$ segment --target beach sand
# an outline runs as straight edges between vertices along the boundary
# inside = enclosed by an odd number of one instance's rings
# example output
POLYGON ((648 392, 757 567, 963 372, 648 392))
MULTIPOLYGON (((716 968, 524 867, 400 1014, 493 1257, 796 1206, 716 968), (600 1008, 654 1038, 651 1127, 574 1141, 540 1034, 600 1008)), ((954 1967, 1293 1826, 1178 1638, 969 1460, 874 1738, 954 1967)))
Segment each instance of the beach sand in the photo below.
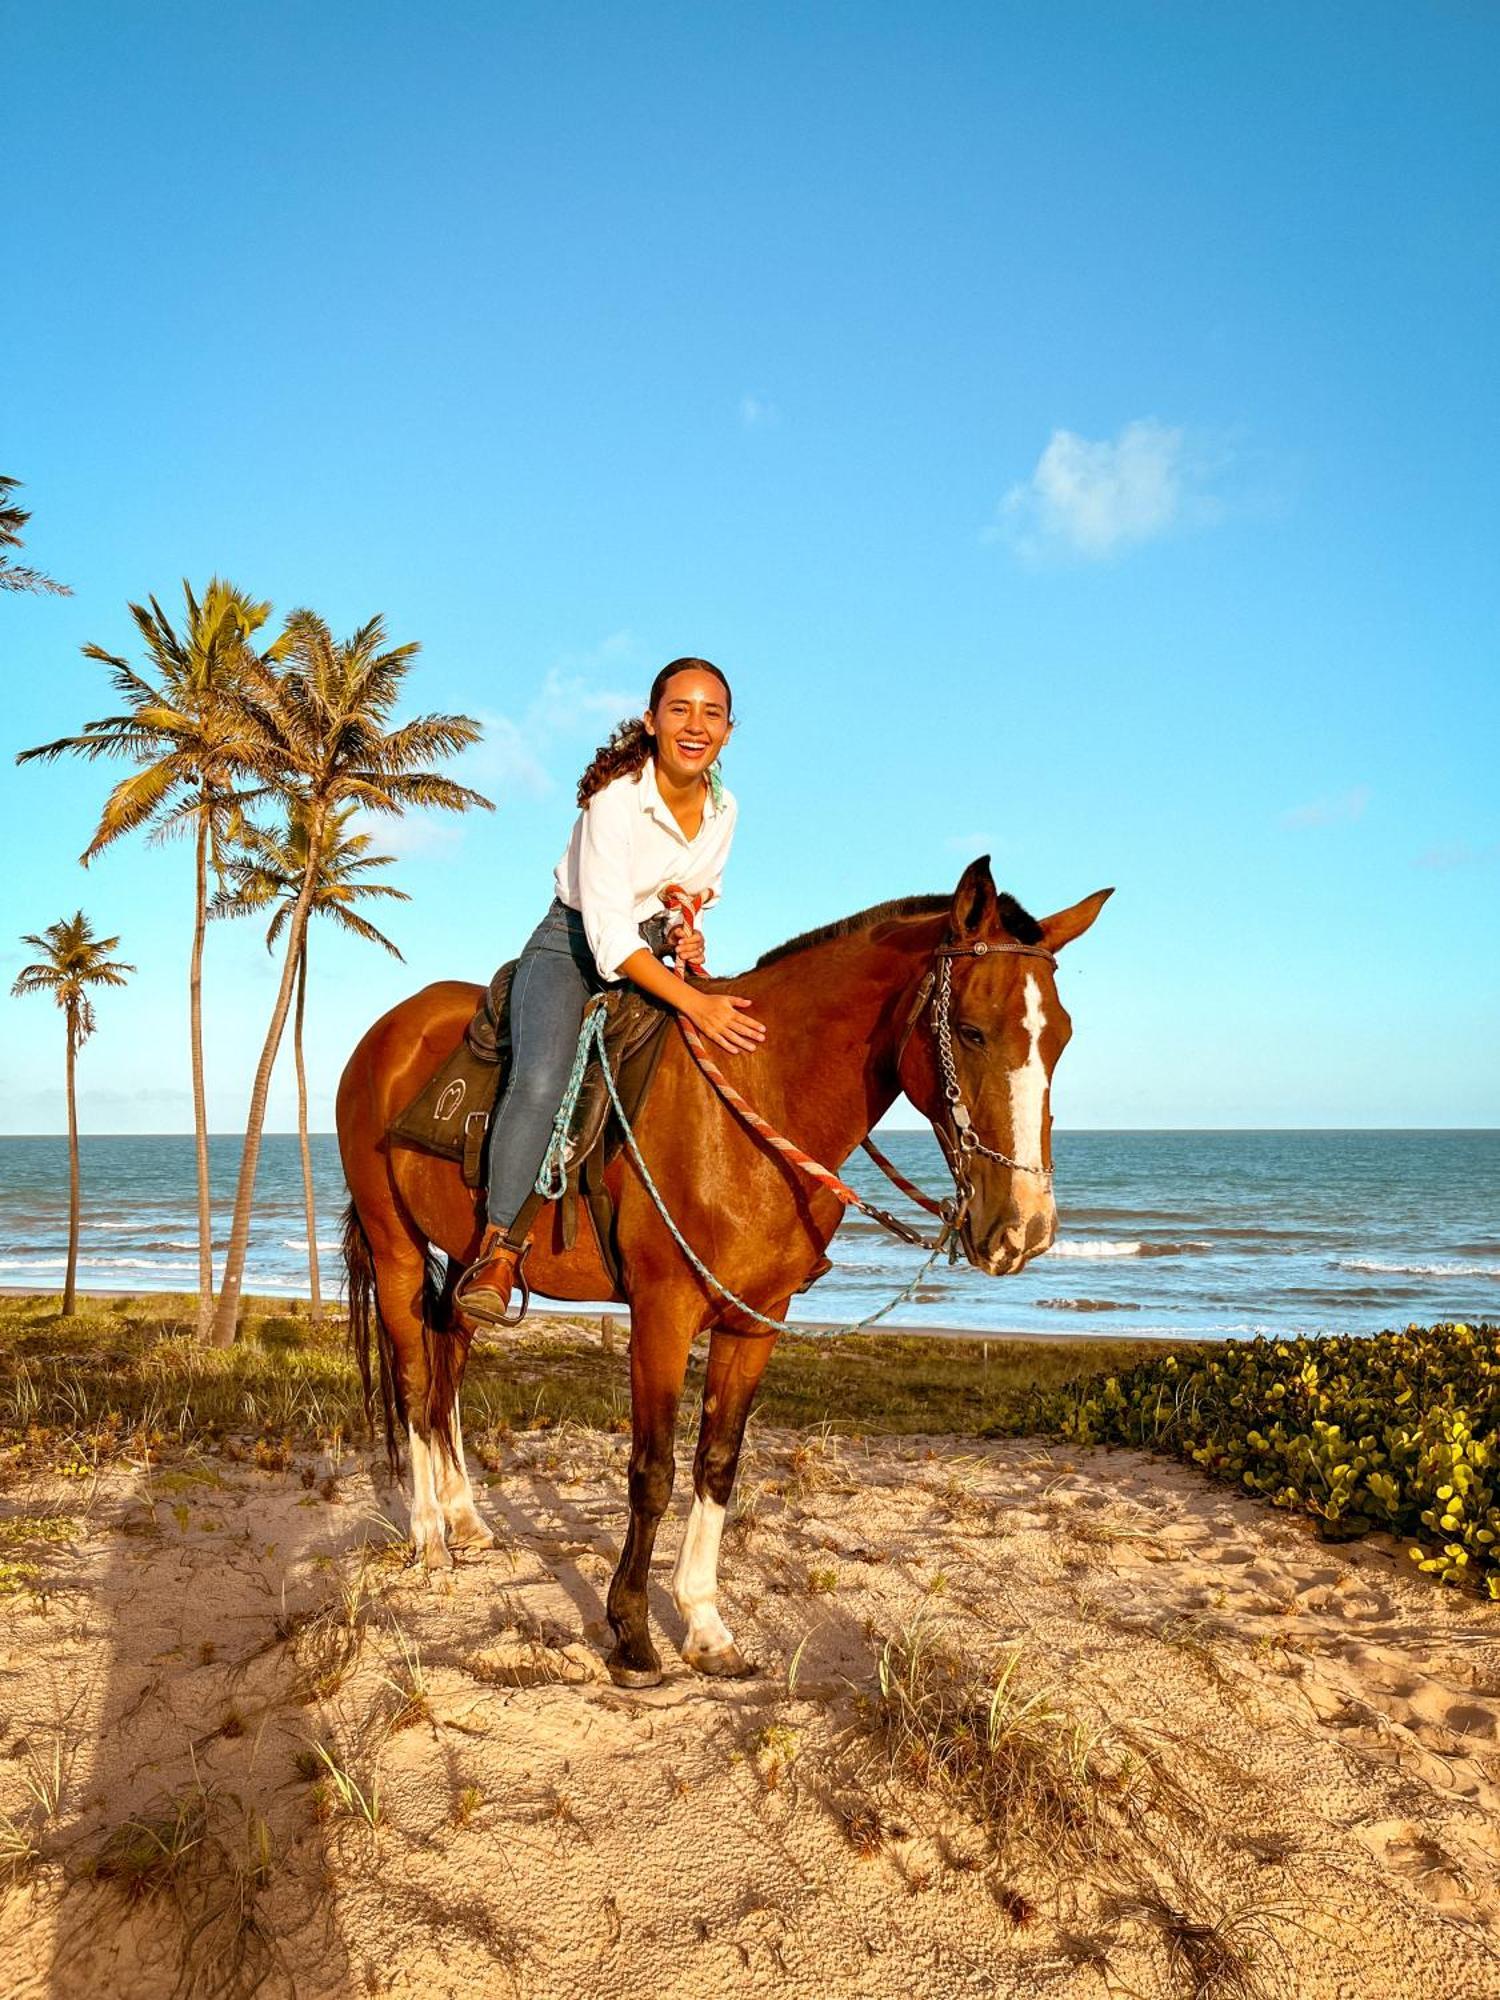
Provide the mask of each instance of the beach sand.
POLYGON ((36 1566, 28 1591, 0 1599, 0 1809, 41 1851, 0 1899, 5 1994, 155 1996, 178 1991, 420 1995, 907 1996, 1281 1993, 1330 2000, 1500 1993, 1500 1637, 1495 1610, 1430 1585, 1392 1542, 1323 1546, 1310 1526, 1143 1455, 938 1437, 868 1442, 752 1427, 723 1564, 723 1609, 758 1677, 712 1683, 682 1666, 667 1581, 686 1509, 686 1468, 659 1543, 652 1605, 667 1679, 643 1694, 613 1689, 603 1668, 603 1600, 624 1525, 626 1437, 570 1428, 518 1433, 473 1474, 500 1546, 434 1576, 402 1564, 400 1500, 378 1464, 218 1453, 84 1476, 13 1476, 0 1498, 0 1524, 42 1513, 66 1522, 57 1539, 0 1543, 36 1566), (988 1685, 1015 1658, 1005 1707, 1035 1765, 1030 1805, 968 1799, 882 1733, 879 1666, 887 1639, 949 1658, 988 1685), (175 1857, 154 1893, 127 1895, 120 1828, 136 1814, 175 1857), (319 1743, 376 1815, 315 1758, 319 1743))

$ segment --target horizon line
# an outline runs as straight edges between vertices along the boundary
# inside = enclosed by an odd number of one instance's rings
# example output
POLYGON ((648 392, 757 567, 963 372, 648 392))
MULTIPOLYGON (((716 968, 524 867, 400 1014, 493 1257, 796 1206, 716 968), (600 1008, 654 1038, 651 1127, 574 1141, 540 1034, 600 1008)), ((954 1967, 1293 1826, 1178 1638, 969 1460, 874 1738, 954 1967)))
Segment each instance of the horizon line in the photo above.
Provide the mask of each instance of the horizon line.
MULTIPOLYGON (((1054 1126, 1055 1135, 1113 1134, 1122 1135, 1226 1134, 1231 1133, 1268 1134, 1314 1133, 1331 1134, 1394 1134, 1425 1135, 1451 1133, 1479 1136, 1500 1134, 1500 1125, 1329 1125, 1216 1125, 1054 1126)), ((79 1139, 137 1139, 150 1138, 195 1140, 194 1131, 176 1130, 80 1132, 79 1139)), ((68 1139, 66 1131, 0 1133, 0 1143, 7 1139, 68 1139)), ((929 1124, 888 1126, 886 1136, 933 1131, 929 1124)), ((206 1138, 244 1140, 243 1130, 209 1131, 206 1138)), ((266 1129, 261 1137, 299 1137, 295 1128, 266 1129)), ((337 1139, 336 1129, 310 1129, 307 1137, 337 1139)))

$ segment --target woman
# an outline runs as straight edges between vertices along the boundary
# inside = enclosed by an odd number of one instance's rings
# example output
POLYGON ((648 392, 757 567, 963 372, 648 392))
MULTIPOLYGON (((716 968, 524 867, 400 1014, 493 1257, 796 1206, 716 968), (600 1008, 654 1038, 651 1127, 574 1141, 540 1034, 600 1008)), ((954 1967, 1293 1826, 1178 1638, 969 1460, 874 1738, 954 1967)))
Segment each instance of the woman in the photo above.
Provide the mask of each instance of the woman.
POLYGON ((514 1227, 531 1194, 573 1060, 585 1004, 602 986, 627 980, 680 1011, 721 1049, 752 1050, 766 1034, 745 997, 704 991, 660 962, 670 952, 681 966, 703 962, 703 938, 694 928, 672 937, 661 893, 671 884, 708 902, 717 900, 738 810, 714 766, 733 728, 731 691, 723 673, 703 659, 671 661, 654 679, 644 715, 626 724, 598 751, 578 784, 579 817, 554 874, 555 900, 518 960, 509 993, 512 1064, 490 1133, 487 1180, 488 1223, 478 1255, 454 1294, 465 1320, 475 1325, 503 1323, 524 1246, 514 1227))

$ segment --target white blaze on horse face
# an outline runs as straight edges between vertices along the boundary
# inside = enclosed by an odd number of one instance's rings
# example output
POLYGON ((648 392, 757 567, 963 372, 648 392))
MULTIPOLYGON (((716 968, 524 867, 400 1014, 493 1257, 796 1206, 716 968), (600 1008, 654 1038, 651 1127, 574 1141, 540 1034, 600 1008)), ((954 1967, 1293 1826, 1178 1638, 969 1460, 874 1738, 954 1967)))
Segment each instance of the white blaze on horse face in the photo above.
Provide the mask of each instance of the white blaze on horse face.
POLYGON ((1029 1035, 1028 1053, 1024 1062, 1009 1074, 1012 1145, 1013 1156, 1027 1166, 1040 1167, 1043 1163, 1042 1145, 1044 1113, 1048 1083, 1045 1065, 1040 1051, 1040 1039, 1047 1022, 1039 985, 1034 974, 1028 973, 1025 980, 1023 1024, 1029 1035))
POLYGON ((694 1495, 672 1581, 674 1603, 689 1625, 682 1651, 688 1662, 705 1655, 715 1655, 731 1650, 735 1643, 718 1610, 718 1565, 721 1536, 727 1510, 712 1500, 694 1495))

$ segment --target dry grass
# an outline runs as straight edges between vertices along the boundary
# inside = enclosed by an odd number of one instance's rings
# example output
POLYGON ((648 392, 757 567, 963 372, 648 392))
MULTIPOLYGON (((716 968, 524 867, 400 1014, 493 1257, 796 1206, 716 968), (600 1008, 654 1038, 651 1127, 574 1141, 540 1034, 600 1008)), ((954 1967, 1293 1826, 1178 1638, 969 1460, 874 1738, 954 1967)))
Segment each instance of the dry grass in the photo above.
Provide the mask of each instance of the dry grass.
POLYGON ((1273 1923, 1288 1913, 1276 1904, 1248 1905, 1210 1921, 1191 1916, 1153 1888, 1135 1896, 1115 1899, 1110 1913, 1123 1921, 1138 1920, 1156 1932, 1166 1947, 1169 1972, 1181 1981, 1192 2000, 1267 2000, 1285 1990, 1285 1956, 1273 1923))
POLYGON ((245 2000, 261 1986, 277 1961, 275 1939, 258 1906, 277 1864, 269 1826, 257 1811, 245 1812, 234 1795, 198 1782, 121 1821, 105 1835, 81 1871, 116 1890, 132 1905, 147 1905, 171 1919, 175 1980, 162 1990, 188 2000, 245 2000))
POLYGON ((1012 1652, 990 1676, 921 1624, 883 1646, 878 1663, 878 1697, 871 1717, 896 1773, 942 1789, 958 1800, 984 1830, 996 1856, 1037 1858, 1050 1866, 1084 1870, 1099 1859, 1108 1839, 1101 1818, 1104 1802, 1122 1792, 1122 1765, 1104 1754, 1108 1735, 1071 1715, 1059 1697, 1022 1670, 1021 1654, 1012 1652))

